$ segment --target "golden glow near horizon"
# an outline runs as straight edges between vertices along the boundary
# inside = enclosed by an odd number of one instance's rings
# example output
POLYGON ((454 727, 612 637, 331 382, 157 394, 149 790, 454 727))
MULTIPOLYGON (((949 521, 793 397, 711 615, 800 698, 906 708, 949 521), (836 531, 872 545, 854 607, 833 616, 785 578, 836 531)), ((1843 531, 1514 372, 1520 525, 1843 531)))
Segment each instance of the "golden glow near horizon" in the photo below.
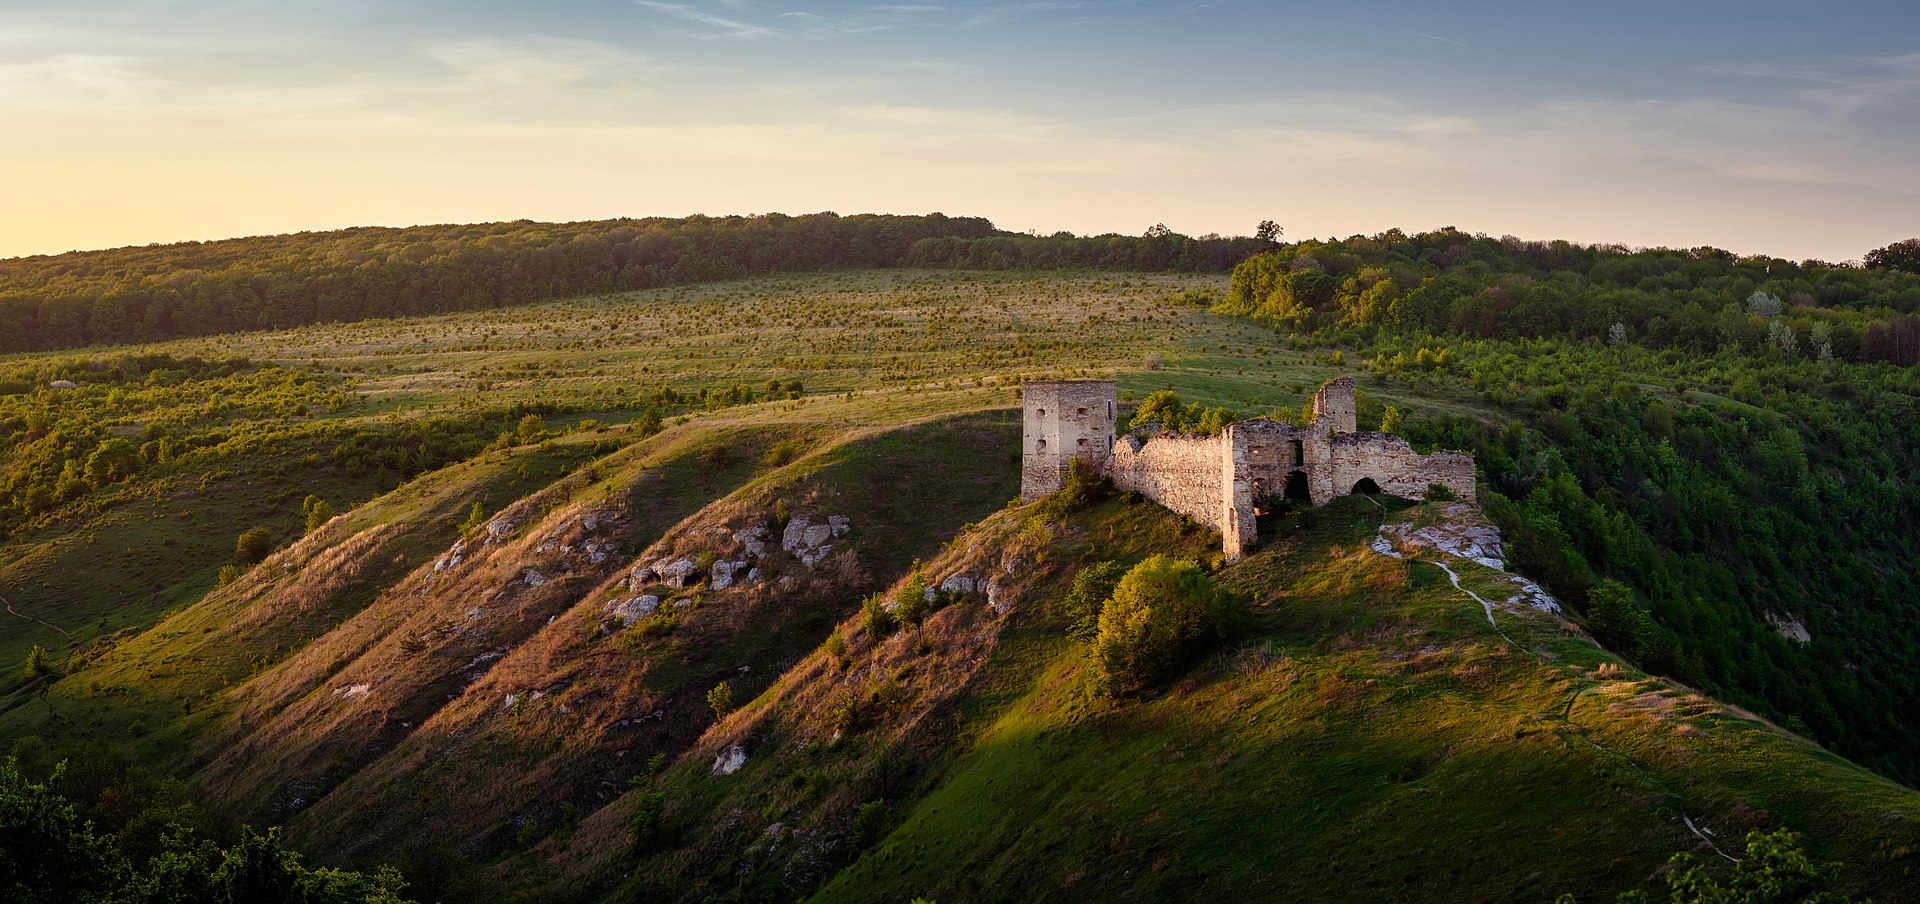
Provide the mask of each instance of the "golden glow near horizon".
POLYGON ((1273 217, 1294 237, 1437 227, 1639 245, 1698 245, 1840 261, 1920 231, 1920 154, 1911 153, 1920 58, 1862 45, 1784 60, 1781 47, 1676 48, 1567 22, 1508 23, 1503 33, 1458 12, 1441 24, 1411 4, 1393 26, 1229 4, 986 7, 809 5, 805 10, 732 0, 722 3, 573 3, 540 18, 452 5, 121 3, 0 10, 0 172, 6 173, 0 256, 363 225, 763 212, 932 212, 988 217, 1003 228, 1138 233, 1158 221, 1186 234, 1243 233, 1273 217))

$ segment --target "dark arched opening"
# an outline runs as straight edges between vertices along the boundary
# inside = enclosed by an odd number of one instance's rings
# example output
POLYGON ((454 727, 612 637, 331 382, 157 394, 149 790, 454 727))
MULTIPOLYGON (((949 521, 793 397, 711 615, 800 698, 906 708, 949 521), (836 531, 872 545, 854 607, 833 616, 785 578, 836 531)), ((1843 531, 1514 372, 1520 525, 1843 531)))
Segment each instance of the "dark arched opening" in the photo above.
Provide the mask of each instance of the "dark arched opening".
POLYGON ((1379 495, 1382 491, 1378 484, 1372 478, 1363 478, 1354 484, 1351 492, 1354 494, 1360 494, 1372 496, 1379 495))
POLYGON ((1294 471, 1289 474, 1282 494, 1285 499, 1300 501, 1310 501, 1311 496, 1306 475, 1303 471, 1294 471))

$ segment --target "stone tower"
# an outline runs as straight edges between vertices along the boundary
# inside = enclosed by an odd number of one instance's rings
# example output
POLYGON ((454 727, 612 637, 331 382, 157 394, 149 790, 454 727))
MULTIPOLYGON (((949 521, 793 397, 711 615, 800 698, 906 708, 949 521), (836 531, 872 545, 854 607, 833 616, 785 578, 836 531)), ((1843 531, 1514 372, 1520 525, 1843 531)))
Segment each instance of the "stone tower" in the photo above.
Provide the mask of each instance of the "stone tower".
POLYGON ((1098 470, 1104 471, 1111 453, 1115 433, 1117 386, 1114 381, 1079 381, 1029 382, 1023 385, 1024 415, 1023 420, 1021 500, 1030 502, 1064 487, 1070 460, 1081 457, 1098 470))
POLYGON ((1351 377, 1342 377, 1325 382, 1316 393, 1313 401, 1315 420, 1326 419, 1325 423, 1319 426, 1331 427, 1337 434, 1349 435, 1357 432, 1357 416, 1356 385, 1351 377))

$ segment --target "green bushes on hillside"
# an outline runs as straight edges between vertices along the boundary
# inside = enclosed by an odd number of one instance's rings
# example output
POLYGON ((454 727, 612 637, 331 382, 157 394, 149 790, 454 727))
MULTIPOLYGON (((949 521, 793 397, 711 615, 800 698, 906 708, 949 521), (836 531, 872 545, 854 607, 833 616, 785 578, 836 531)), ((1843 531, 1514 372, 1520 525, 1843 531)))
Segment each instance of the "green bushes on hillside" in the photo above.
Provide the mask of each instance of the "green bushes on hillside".
POLYGON ((1449 230, 1288 244, 1245 262, 1215 310, 1269 322, 1296 347, 1343 346, 1373 380, 1431 400, 1470 399, 1497 417, 1405 411, 1398 426, 1415 447, 1471 450, 1480 469, 1480 501, 1505 534, 1510 562, 1587 616, 1602 639, 1640 664, 1777 719, 1843 754, 1912 783, 1920 772, 1920 606, 1909 589, 1920 577, 1920 490, 1909 477, 1920 442, 1920 330, 1920 273, 1735 255, 1713 248, 1643 250, 1488 238, 1449 230), (1790 618, 1806 629, 1791 640, 1778 627, 1790 618))
POLYGON ((1093 651, 1102 688, 1113 694, 1134 694, 1171 676, 1179 665, 1223 635, 1228 625, 1229 597, 1214 587, 1211 578, 1194 562, 1155 554, 1138 564, 1119 580, 1099 615, 1093 651))
POLYGON ((1205 408, 1198 402, 1184 404, 1177 394, 1170 390, 1161 390, 1151 394, 1143 401, 1128 426, 1134 427, 1157 425, 1168 433, 1192 433, 1204 436, 1218 435, 1228 426, 1239 419, 1235 413, 1224 407, 1205 408))

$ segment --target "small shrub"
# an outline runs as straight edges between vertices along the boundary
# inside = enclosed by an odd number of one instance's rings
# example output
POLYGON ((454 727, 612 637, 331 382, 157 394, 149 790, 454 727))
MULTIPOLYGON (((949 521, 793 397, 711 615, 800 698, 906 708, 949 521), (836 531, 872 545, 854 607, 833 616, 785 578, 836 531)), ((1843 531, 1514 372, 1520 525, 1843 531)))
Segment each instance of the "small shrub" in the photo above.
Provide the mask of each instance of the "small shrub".
POLYGON ((829 635, 825 643, 826 652, 834 661, 843 664, 848 660, 848 652, 846 642, 841 630, 837 625, 829 635))
POLYGON ((630 425, 630 429, 644 438, 658 433, 663 429, 661 413, 655 408, 649 407, 641 412, 630 425))
POLYGON ((1431 483, 1426 487, 1425 500, 1432 502, 1453 501, 1458 498, 1452 489, 1443 484, 1437 483, 1431 483))
POLYGON ((303 511, 305 518, 305 529, 308 534, 312 532, 325 524, 335 516, 335 510, 326 502, 316 495, 310 495, 303 501, 303 511))
POLYGON ((219 586, 225 586, 234 582, 244 573, 243 569, 237 565, 229 563, 221 567, 217 579, 219 586))
POLYGON ((21 682, 29 683, 45 675, 49 674, 52 670, 46 650, 36 643, 32 648, 25 662, 21 682))
POLYGON ((874 594, 867 597, 862 603, 864 628, 869 638, 876 643, 892 635, 897 626, 893 613, 886 611, 884 595, 874 594))
POLYGON ((1214 587, 1211 579, 1196 562, 1156 555, 1141 562, 1121 578, 1099 616, 1094 652, 1102 686, 1111 694, 1135 693, 1171 676, 1180 664, 1227 631, 1230 599, 1214 587))
POLYGON ((732 691, 729 683, 723 681, 711 689, 706 696, 707 701, 714 712, 717 719, 723 719, 735 709, 732 691))
POLYGON ((635 804, 627 824, 637 851, 643 853, 653 851, 661 840, 665 793, 658 790, 642 790, 634 792, 635 804))
POLYGON ((543 420, 539 415, 529 413, 519 421, 516 432, 516 440, 523 445, 536 443, 547 438, 548 434, 543 420))
POLYGON ((1100 614, 1104 605, 1127 570, 1123 564, 1113 561, 1102 561, 1081 569, 1076 575, 1065 604, 1070 636, 1089 641, 1097 633, 1100 614))
POLYGON ((859 712, 856 699, 850 691, 842 689, 828 710, 826 720, 828 728, 836 735, 843 736, 851 733, 858 725, 859 712))
POLYGON ((1069 463, 1067 480, 1061 489, 1041 500, 1035 508, 1035 516, 1047 520, 1058 519, 1087 508, 1104 498, 1111 490, 1111 484, 1083 459, 1075 457, 1069 463))
POLYGON ((923 631, 919 634, 915 644, 915 648, 916 655, 924 656, 933 652, 936 647, 931 637, 923 631))
POLYGON ((1588 594, 1587 624, 1592 633, 1610 648, 1632 655, 1637 653, 1649 626, 1648 616, 1637 606, 1630 588, 1618 581, 1609 579, 1590 587, 1588 594))
POLYGON ((262 562, 273 549, 273 538, 270 530, 263 526, 252 528, 242 533, 236 541, 235 556, 240 562, 250 565, 262 562))
POLYGON ((889 816, 889 807, 884 801, 876 800, 862 805, 855 815, 850 832, 850 841, 854 850, 863 850, 879 840, 889 816))
POLYGON ((798 459, 803 449, 801 444, 793 439, 784 439, 770 445, 762 457, 763 464, 769 467, 777 467, 798 459))
POLYGON ((898 604, 893 613, 893 617, 898 627, 917 628, 922 622, 927 614, 930 589, 927 585, 922 564, 916 559, 908 577, 898 594, 898 604))
POLYGON ((1402 423, 1403 417, 1401 412, 1396 406, 1386 406, 1380 425, 1380 432, 1395 435, 1401 435, 1403 427, 1402 423))

